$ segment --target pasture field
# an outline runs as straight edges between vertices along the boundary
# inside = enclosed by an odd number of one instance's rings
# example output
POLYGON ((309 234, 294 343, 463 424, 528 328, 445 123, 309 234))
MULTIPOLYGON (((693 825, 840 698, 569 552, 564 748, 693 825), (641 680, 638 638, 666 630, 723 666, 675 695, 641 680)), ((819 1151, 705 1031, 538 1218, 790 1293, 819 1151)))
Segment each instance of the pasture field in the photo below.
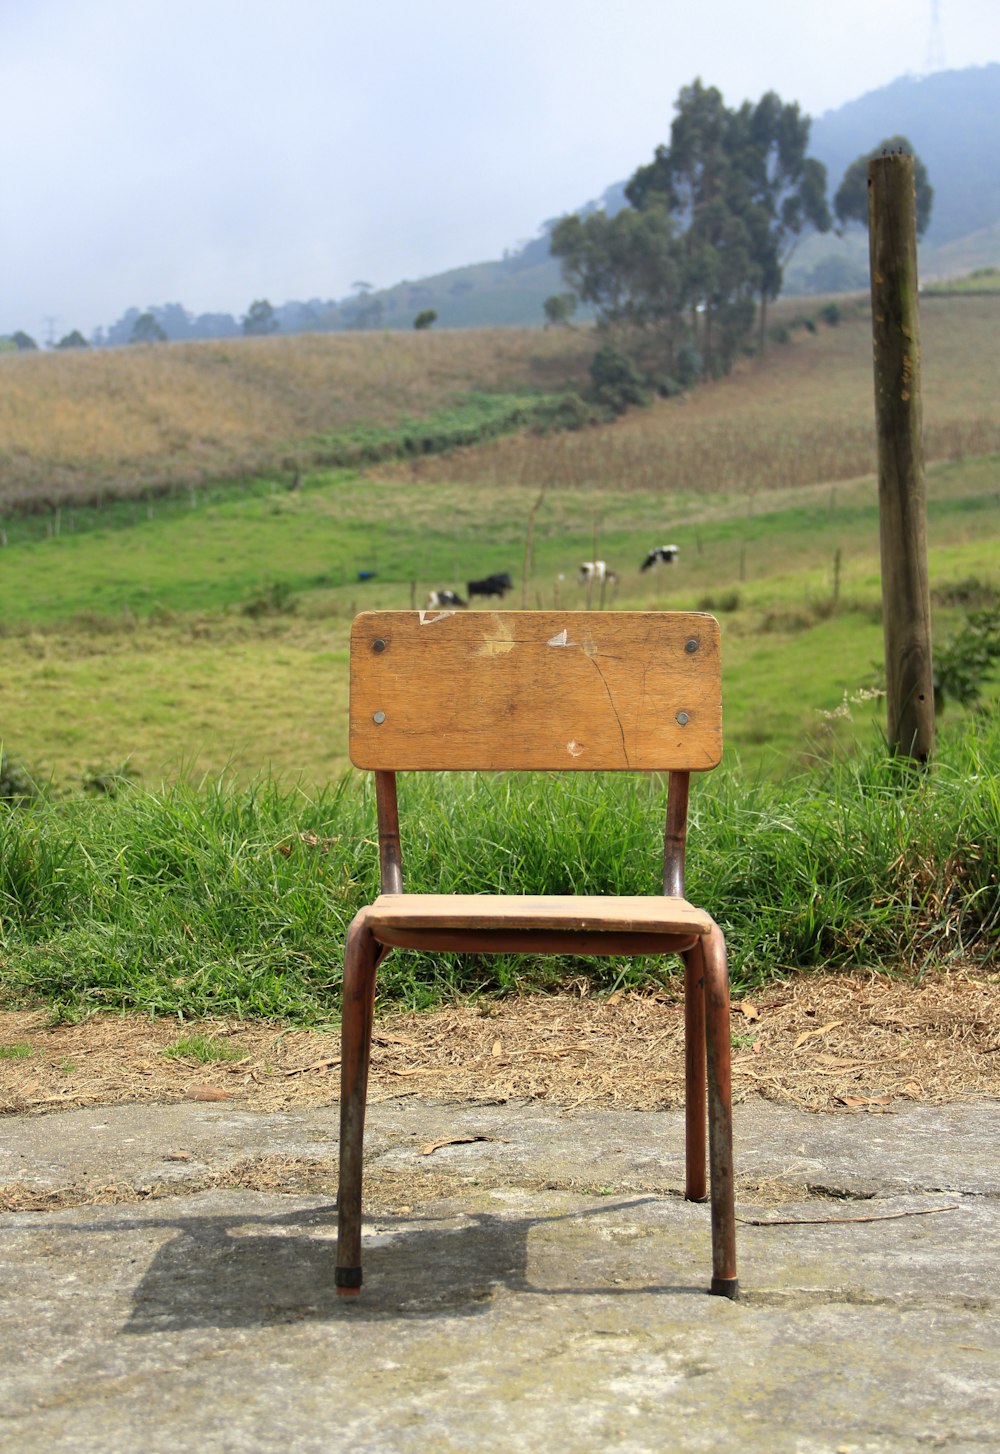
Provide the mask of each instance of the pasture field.
MULTIPOLYGON (((0 559, 0 736, 9 754, 62 787, 126 763, 146 783, 230 772, 243 782, 262 772, 322 785, 345 766, 346 644, 349 621, 358 609, 424 605, 428 591, 503 569, 515 578, 514 607, 709 608, 724 621, 727 750, 750 765, 788 766, 867 736, 882 707, 865 696, 878 681, 882 653, 869 322, 862 302, 844 305, 838 325, 799 315, 800 299, 775 310, 790 339, 721 381, 602 426, 555 434, 513 434, 470 448, 352 471, 302 468, 294 490, 287 470, 237 478, 261 440, 270 450, 327 428, 391 427, 415 413, 442 410, 466 388, 555 390, 580 383, 592 338, 588 330, 502 330, 453 334, 310 337, 0 360, 0 414, 21 444, 6 448, 0 476, 59 504, 55 511, 7 517, 0 559), (588 594, 575 580, 580 560, 605 558, 620 577, 615 589, 588 594), (211 441, 211 460, 229 476, 196 487, 195 435, 211 441), (638 568, 649 547, 669 540, 682 547, 678 563, 643 574, 638 568), (124 499, 96 508, 79 502, 98 478, 124 499), (171 498, 153 492, 167 478, 190 484, 171 498)), ((1000 374, 1000 298, 930 298, 922 311, 931 572, 938 642, 960 621, 964 597, 999 586, 1000 428, 994 381, 1000 374)))
MULTIPOLYGON (((318 785, 346 766, 346 643, 356 610, 424 605, 429 590, 449 585, 464 593, 468 578, 509 568, 517 586, 506 604, 574 609, 589 604, 576 567, 597 549, 621 574, 617 587, 589 592, 592 607, 710 609, 723 620, 727 749, 748 762, 786 763, 827 751, 882 717, 879 701, 843 704, 877 682, 882 651, 876 492, 872 479, 717 501, 675 496, 666 526, 661 496, 635 489, 613 497, 595 487, 547 490, 535 515, 532 561, 525 585, 525 542, 537 493, 522 486, 409 485, 342 476, 316 479, 294 494, 225 497, 169 518, 21 543, 3 552, 0 597, 4 673, 0 696, 7 751, 62 784, 127 761, 145 782, 231 771, 242 781, 264 771, 318 785), (639 572, 647 548, 668 536, 682 548, 675 565, 639 572), (358 582, 358 569, 376 569, 374 580, 358 582)), ((997 456, 939 466, 929 473, 929 534, 938 633, 959 621, 963 582, 997 583, 997 456)))

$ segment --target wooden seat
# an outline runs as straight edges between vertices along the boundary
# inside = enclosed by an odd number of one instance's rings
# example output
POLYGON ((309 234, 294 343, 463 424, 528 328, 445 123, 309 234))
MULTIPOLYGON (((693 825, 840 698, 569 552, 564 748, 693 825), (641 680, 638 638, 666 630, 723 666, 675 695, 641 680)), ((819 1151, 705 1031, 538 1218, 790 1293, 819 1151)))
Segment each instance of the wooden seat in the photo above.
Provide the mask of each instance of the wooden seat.
POLYGON ((600 930, 675 935, 706 934, 711 930, 711 917, 680 898, 640 896, 597 897, 591 896, 529 896, 470 894, 403 894, 382 894, 368 910, 368 921, 373 927, 386 928, 544 929, 589 932, 600 930))
POLYGON ((709 913, 683 898, 689 773, 713 768, 721 758, 721 684, 718 623, 702 613, 445 611, 365 612, 353 624, 351 646, 351 759, 375 773, 382 894, 357 914, 348 932, 344 970, 337 1289, 346 1294, 361 1289, 363 1135, 377 965, 392 946, 451 951, 545 954, 680 954, 685 963, 685 1197, 706 1199, 706 1122, 711 1173, 712 1293, 737 1297, 728 998, 724 937, 709 913), (569 896, 404 893, 396 788, 396 771, 498 770, 669 772, 663 864, 663 895, 569 896))

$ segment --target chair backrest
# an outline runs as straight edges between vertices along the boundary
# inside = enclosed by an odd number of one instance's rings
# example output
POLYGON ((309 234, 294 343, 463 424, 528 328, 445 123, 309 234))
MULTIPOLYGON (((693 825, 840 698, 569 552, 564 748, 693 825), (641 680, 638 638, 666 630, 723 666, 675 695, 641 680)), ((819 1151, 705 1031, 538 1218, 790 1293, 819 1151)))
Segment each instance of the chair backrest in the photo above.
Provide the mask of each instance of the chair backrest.
POLYGON ((719 623, 707 614, 674 612, 426 611, 363 612, 353 623, 351 644, 350 755, 354 765, 382 772, 413 770, 562 770, 701 771, 715 767, 722 757, 719 623))

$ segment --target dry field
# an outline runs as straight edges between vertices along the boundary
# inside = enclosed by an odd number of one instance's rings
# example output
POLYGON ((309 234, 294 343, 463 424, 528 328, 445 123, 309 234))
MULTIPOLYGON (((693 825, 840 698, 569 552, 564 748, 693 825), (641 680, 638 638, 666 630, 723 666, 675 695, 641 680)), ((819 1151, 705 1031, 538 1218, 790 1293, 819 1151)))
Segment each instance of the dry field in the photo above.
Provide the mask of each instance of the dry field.
MULTIPOLYGON (((0 362, 0 509, 121 495, 293 467, 308 458, 311 438, 360 425, 389 426, 445 408, 467 392, 580 389, 586 385, 592 329, 456 329, 450 332, 311 335, 32 355, 5 355, 0 362)), ((482 483, 739 493, 861 477, 874 469, 870 324, 864 299, 844 303, 840 326, 793 327, 788 344, 772 344, 764 360, 743 362, 730 378, 602 427, 541 438, 512 435, 493 444, 383 470, 381 476, 482 483)), ((921 307, 927 459, 955 459, 1000 450, 994 381, 1000 374, 1000 301, 997 297, 929 297, 921 307)), ((803 316, 803 300, 783 300, 774 309, 775 323, 803 316)))
MULTIPOLYGON (((786 345, 771 345, 764 361, 744 361, 729 378, 645 410, 634 410, 612 426, 539 439, 515 436, 452 454, 445 460, 419 460, 393 469, 395 477, 476 483, 510 482, 532 487, 602 485, 618 491, 659 489, 682 493, 741 494, 862 477, 875 471, 871 325, 866 310, 857 304, 835 329, 819 322, 816 334, 797 328, 786 345)), ((927 461, 958 459, 1000 450, 1000 412, 997 408, 996 380, 1000 377, 1000 296, 993 298, 937 298, 925 300, 921 315, 925 436, 927 461)), ((782 304, 785 317, 803 299, 782 304)))
POLYGON ((50 504, 107 495, 134 495, 169 484, 185 484, 296 465, 296 447, 314 435, 362 424, 393 425, 408 417, 424 417, 470 391, 558 390, 582 385, 592 345, 586 333, 564 330, 489 329, 446 332, 304 335, 57 353, 3 355, 0 366, 0 508, 22 507, 34 499, 50 504))

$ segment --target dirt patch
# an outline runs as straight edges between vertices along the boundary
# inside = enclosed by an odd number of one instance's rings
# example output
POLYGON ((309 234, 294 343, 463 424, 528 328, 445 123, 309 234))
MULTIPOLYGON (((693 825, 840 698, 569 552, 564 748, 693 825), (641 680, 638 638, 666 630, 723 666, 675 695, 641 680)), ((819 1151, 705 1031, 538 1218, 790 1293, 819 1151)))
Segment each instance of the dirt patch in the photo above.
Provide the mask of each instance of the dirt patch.
MULTIPOLYGON (((733 1099, 761 1096, 816 1111, 879 1112, 901 1099, 932 1102, 1000 1095, 1000 975, 967 968, 910 980, 877 974, 797 977, 732 1006, 733 1099)), ((376 1021, 370 1088, 371 1100, 417 1095, 479 1101, 538 1098, 569 1108, 582 1105, 658 1110, 683 1103, 683 1014, 679 992, 591 997, 569 994, 483 1001, 434 1012, 382 1015, 376 1021)), ((50 1025, 44 1012, 0 1013, 0 1112, 19 1113, 128 1101, 227 1100, 268 1111, 337 1101, 339 1088, 339 1036, 337 1030, 298 1030, 271 1024, 219 1021, 189 1024, 131 1016, 96 1016, 76 1025, 50 1025), (194 1035, 231 1059, 213 1060, 163 1054, 194 1035)))

